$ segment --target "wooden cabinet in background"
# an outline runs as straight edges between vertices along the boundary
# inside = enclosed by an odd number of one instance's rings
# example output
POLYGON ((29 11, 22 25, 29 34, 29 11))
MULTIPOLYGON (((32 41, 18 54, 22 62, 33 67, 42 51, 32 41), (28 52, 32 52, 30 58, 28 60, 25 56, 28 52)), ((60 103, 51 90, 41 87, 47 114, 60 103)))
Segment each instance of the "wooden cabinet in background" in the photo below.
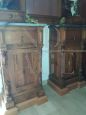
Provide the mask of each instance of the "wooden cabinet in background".
POLYGON ((0 3, 2 3, 2 7, 0 4, 0 21, 3 22, 25 22, 25 14, 26 10, 25 5, 26 7, 25 2, 26 4, 25 0, 1 0, 0 3))
POLYGON ((83 44, 83 48, 84 52, 82 54, 82 73, 85 78, 86 81, 86 28, 83 28, 82 30, 82 34, 83 44))
POLYGON ((45 23, 50 23, 48 22, 53 23, 54 23, 58 21, 58 17, 61 17, 62 13, 62 0, 34 0, 36 1, 32 0, 26 0, 26 10, 29 15, 36 19, 40 22, 45 23))
POLYGON ((37 1, 31 0, 26 0, 26 12, 27 10, 29 14, 37 15, 41 15, 44 16, 42 15, 47 16, 58 16, 56 17, 61 16, 61 0, 53 0, 55 1, 51 0, 35 0, 37 1))
POLYGON ((42 39, 43 28, 41 27, 18 27, 8 26, 6 27, 0 27, 0 45, 2 61, 2 67, 4 83, 4 92, 6 100, 6 108, 8 109, 14 106, 18 106, 16 105, 18 104, 25 101, 36 98, 35 104, 36 103, 42 103, 40 102, 47 99, 43 90, 42 84, 41 71, 41 59, 42 39))
POLYGON ((25 22, 25 12, 14 10, 15 11, 9 10, 4 11, 6 10, 0 10, 0 21, 3 22, 25 22))
POLYGON ((49 84, 61 95, 65 94, 66 93, 70 90, 77 87, 80 87, 80 82, 81 84, 84 80, 85 82, 85 76, 83 76, 82 71, 82 58, 83 46, 82 33, 82 29, 78 28, 70 27, 62 27, 58 28, 51 28, 50 39, 50 69, 49 84))

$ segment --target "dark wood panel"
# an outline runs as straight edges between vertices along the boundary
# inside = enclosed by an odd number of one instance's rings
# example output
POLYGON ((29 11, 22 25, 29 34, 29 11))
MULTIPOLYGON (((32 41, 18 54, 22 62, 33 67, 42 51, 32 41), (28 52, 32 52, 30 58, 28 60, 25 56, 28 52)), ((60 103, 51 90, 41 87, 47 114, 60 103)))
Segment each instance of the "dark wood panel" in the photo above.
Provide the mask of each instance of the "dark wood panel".
MULTIPOLYGON (((86 77, 81 74, 83 74, 82 71, 83 67, 82 62, 82 53, 80 53, 84 51, 82 46, 84 42, 84 39, 86 39, 86 35, 84 30, 82 34, 82 29, 74 28, 55 28, 50 27, 50 34, 51 32, 50 37, 50 72, 49 81, 51 81, 55 86, 56 84, 57 89, 62 90, 69 86, 70 85, 74 84, 75 83, 85 81, 86 77)), ((85 68, 85 63, 84 66, 85 68)), ((84 57, 83 59, 85 59, 84 57)), ((76 86, 77 88, 77 85, 76 86)))
POLYGON ((14 106, 16 105, 14 104, 22 103, 22 102, 33 98, 36 97, 36 98, 40 96, 41 97, 45 95, 42 87, 41 74, 41 58, 42 40, 43 28, 41 27, 21 27, 23 28, 16 26, 18 27, 14 27, 10 26, 12 27, 0 27, 0 47, 1 51, 0 53, 0 57, 2 57, 2 60, 0 60, 1 63, 3 63, 2 70, 3 68, 4 82, 5 86, 4 89, 4 93, 6 101, 6 108, 8 109, 14 106), (4 50, 3 48, 4 46, 4 50))
POLYGON ((29 14, 42 15, 55 16, 60 16, 61 14, 61 0, 53 0, 55 1, 51 0, 35 0, 37 1, 31 0, 26 0, 26 10, 27 10, 29 14))
POLYGON ((86 18, 86 11, 85 13, 86 9, 86 0, 80 0, 80 15, 85 18, 86 18))

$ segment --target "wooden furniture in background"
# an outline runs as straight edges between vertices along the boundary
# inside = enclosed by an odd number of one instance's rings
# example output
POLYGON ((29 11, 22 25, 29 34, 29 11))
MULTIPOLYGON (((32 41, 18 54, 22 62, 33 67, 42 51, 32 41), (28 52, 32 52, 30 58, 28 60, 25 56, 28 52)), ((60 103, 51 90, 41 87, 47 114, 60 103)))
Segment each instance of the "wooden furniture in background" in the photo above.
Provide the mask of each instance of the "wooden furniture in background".
POLYGON ((35 0, 37 1, 31 0, 26 0, 26 12, 31 16, 36 19, 40 22, 45 23, 53 23, 58 22, 58 18, 62 15, 62 6, 61 8, 62 4, 62 0, 35 0))
POLYGON ((35 0, 37 1, 31 0, 26 0, 26 12, 27 10, 29 14, 39 15, 50 16, 61 16, 61 0, 53 0, 55 1, 51 0, 43 0, 45 1, 41 0, 35 0))
POLYGON ((60 95, 62 95, 66 93, 70 90, 77 87, 79 87, 82 85, 79 83, 83 83, 85 80, 85 76, 82 75, 82 58, 83 46, 82 33, 82 29, 80 28, 75 28, 70 26, 70 27, 51 28, 50 41, 50 70, 49 83, 53 88, 58 91, 60 95))
POLYGON ((6 1, 8 0, 2 0, 3 4, 0 9, 0 21, 3 22, 25 22, 25 17, 26 8, 25 5, 26 7, 25 3, 26 4, 25 0, 15 0, 17 1, 11 0, 6 1))
POLYGON ((82 30, 82 34, 83 44, 83 48, 84 52, 82 54, 82 71, 83 75, 85 78, 86 81, 86 28, 83 28, 82 30))
POLYGON ((67 25, 68 24, 72 24, 83 25, 81 24, 85 25, 86 23, 86 19, 80 16, 70 16, 72 17, 67 17, 65 21, 67 25))
POLYGON ((17 11, 13 10, 15 11, 11 10, 0 10, 0 21, 3 22, 25 22, 25 12, 19 11, 17 11))
POLYGON ((4 27, 0 27, 0 46, 2 61, 0 60, 2 64, 1 66, 2 70, 2 75, 4 83, 4 91, 6 102, 6 108, 8 109, 13 107, 20 103, 36 98, 35 103, 41 103, 47 100, 47 99, 44 92, 42 87, 41 68, 41 59, 42 39, 42 34, 43 28, 41 27, 28 27, 10 26, 6 26, 4 27))

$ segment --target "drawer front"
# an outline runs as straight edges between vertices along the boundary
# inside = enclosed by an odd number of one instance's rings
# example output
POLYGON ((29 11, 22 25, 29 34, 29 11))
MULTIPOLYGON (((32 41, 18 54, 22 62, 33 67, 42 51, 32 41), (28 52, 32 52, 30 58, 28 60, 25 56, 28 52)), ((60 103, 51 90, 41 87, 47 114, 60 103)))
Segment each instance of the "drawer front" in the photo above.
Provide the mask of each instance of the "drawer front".
POLYGON ((22 46, 35 47, 39 47, 37 46, 42 45, 42 33, 40 29, 36 28, 21 28, 23 29, 18 28, 20 29, 16 28, 14 29, 12 29, 8 30, 10 29, 5 30, 4 35, 5 33, 5 44, 8 45, 13 45, 22 46))

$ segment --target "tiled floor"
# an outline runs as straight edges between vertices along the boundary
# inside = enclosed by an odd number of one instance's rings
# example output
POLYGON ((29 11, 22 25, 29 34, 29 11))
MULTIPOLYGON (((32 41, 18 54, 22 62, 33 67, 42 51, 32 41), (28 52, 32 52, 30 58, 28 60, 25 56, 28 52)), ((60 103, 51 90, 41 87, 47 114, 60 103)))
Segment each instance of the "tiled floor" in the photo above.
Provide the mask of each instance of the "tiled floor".
POLYGON ((45 84, 44 88, 46 92, 46 94, 48 97, 48 102, 39 106, 36 105, 20 112, 19 115, 86 115, 86 88, 82 88, 78 89, 72 91, 66 95, 61 97, 61 96, 58 95, 55 91, 50 88, 50 86, 46 85, 45 84))

